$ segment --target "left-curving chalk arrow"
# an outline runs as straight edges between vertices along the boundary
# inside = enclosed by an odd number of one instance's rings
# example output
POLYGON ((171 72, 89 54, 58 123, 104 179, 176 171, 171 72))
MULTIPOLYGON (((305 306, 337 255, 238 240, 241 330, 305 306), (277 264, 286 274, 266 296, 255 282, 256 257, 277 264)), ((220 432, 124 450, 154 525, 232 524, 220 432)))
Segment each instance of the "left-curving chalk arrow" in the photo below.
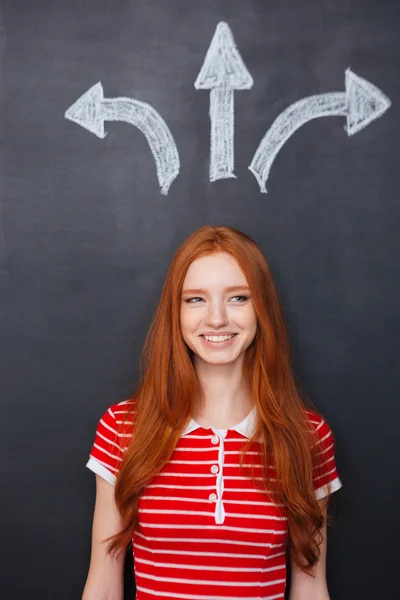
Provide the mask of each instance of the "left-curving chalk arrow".
POLYGON ((210 89, 210 107, 209 112, 211 124, 210 163, 209 177, 211 181, 226 178, 234 178, 234 90, 252 89, 253 80, 243 61, 235 44, 232 33, 227 23, 219 22, 200 71, 194 85, 198 89, 210 89))
POLYGON ((272 164, 280 149, 296 130, 309 121, 316 118, 331 116, 343 116, 347 118, 347 135, 353 135, 384 114, 391 105, 390 99, 376 86, 347 69, 345 75, 345 92, 333 92, 312 96, 302 99, 291 105, 278 116, 261 141, 255 153, 249 168, 256 178, 263 193, 267 192, 266 185, 272 164))
POLYGON ((126 122, 138 128, 146 137, 155 161, 158 179, 162 194, 167 194, 170 186, 179 173, 180 164, 178 151, 173 137, 167 125, 160 115, 150 105, 134 99, 122 97, 105 99, 102 84, 98 82, 79 98, 65 113, 65 118, 78 124, 102 139, 106 136, 104 121, 121 121, 126 122))

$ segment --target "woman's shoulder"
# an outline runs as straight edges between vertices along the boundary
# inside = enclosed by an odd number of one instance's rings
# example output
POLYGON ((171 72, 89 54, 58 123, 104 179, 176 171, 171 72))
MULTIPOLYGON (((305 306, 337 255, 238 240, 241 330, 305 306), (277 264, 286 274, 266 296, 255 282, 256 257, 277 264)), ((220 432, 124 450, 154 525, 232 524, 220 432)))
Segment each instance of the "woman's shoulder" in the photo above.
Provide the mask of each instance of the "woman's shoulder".
POLYGON ((331 428, 325 418, 315 410, 308 408, 304 409, 310 429, 317 434, 319 441, 325 440, 329 440, 334 437, 331 428))
POLYGON ((130 398, 113 404, 105 411, 100 420, 99 425, 104 427, 119 437, 131 436, 135 421, 135 398, 130 398))
POLYGON ((124 418, 128 415, 133 414, 135 409, 135 398, 130 398, 125 400, 118 402, 110 406, 107 411, 113 418, 118 419, 124 418))
POLYGON ((324 420, 323 418, 316 410, 305 407, 304 412, 307 418, 307 421, 315 427, 321 426, 321 425, 324 420))

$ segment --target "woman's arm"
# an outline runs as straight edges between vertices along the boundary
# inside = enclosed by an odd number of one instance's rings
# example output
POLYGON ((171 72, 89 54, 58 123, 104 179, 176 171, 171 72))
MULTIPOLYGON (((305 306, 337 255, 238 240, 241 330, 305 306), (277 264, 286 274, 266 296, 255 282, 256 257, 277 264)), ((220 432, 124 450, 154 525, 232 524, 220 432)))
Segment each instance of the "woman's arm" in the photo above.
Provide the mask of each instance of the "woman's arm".
POLYGON ((320 557, 312 572, 316 576, 314 578, 304 573, 292 559, 291 561, 291 582, 289 600, 330 600, 326 578, 326 563, 327 541, 327 529, 326 520, 327 510, 326 506, 327 504, 326 499, 320 499, 319 503, 324 512, 324 524, 320 531, 323 537, 323 540, 320 546, 320 557))
POLYGON ((82 600, 123 600, 123 576, 125 553, 121 553, 117 558, 111 557, 106 551, 107 544, 103 542, 104 539, 119 532, 122 528, 121 518, 115 503, 114 492, 115 487, 96 474, 96 497, 93 520, 91 556, 87 580, 83 593, 82 600))

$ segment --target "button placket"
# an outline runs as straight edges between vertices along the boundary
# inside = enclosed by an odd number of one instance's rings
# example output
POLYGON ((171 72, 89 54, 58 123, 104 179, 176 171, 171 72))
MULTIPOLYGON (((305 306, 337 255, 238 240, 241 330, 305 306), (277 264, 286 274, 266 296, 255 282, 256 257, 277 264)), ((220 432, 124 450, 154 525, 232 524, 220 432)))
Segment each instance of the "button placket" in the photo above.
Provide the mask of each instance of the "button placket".
POLYGON ((215 443, 215 438, 217 438, 217 444, 219 440, 218 465, 211 465, 211 472, 216 474, 216 490, 217 494, 210 494, 210 499, 211 501, 211 496, 216 497, 215 517, 216 524, 223 524, 225 517, 225 512, 224 505, 222 499, 223 492, 224 488, 223 471, 224 457, 224 438, 214 435, 211 439, 212 443, 215 443))

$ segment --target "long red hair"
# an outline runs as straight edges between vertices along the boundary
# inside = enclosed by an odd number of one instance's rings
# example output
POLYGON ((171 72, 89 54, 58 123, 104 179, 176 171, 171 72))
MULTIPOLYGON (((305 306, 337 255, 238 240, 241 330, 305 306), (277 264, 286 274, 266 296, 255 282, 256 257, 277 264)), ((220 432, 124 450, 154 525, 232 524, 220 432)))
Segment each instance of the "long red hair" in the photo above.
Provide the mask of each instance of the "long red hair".
MULTIPOLYGON (((134 432, 118 473, 115 490, 115 499, 123 521, 123 530, 111 538, 108 549, 111 554, 126 550, 138 523, 138 500, 146 485, 168 462, 192 414, 195 399, 201 392, 189 350, 182 337, 180 326, 181 292, 186 273, 191 263, 197 258, 217 252, 226 252, 236 259, 247 280, 257 316, 257 329, 255 339, 246 351, 243 363, 243 375, 250 386, 258 416, 258 423, 252 440, 261 442, 261 450, 265 467, 263 485, 266 490, 273 491, 276 501, 284 504, 288 520, 288 546, 295 561, 304 571, 309 571, 318 561, 321 538, 318 533, 324 522, 323 513, 315 496, 312 473, 318 459, 316 440, 307 423, 305 408, 314 408, 306 397, 300 393, 293 374, 288 336, 277 294, 268 264, 256 243, 248 235, 229 227, 203 226, 187 238, 174 255, 167 274, 157 309, 145 340, 140 362, 140 383, 134 395, 134 415, 127 413, 127 418, 135 421, 134 432), (272 482, 268 474, 273 464, 276 480, 272 482)), ((251 439, 241 454, 241 464, 250 443, 251 439)))

